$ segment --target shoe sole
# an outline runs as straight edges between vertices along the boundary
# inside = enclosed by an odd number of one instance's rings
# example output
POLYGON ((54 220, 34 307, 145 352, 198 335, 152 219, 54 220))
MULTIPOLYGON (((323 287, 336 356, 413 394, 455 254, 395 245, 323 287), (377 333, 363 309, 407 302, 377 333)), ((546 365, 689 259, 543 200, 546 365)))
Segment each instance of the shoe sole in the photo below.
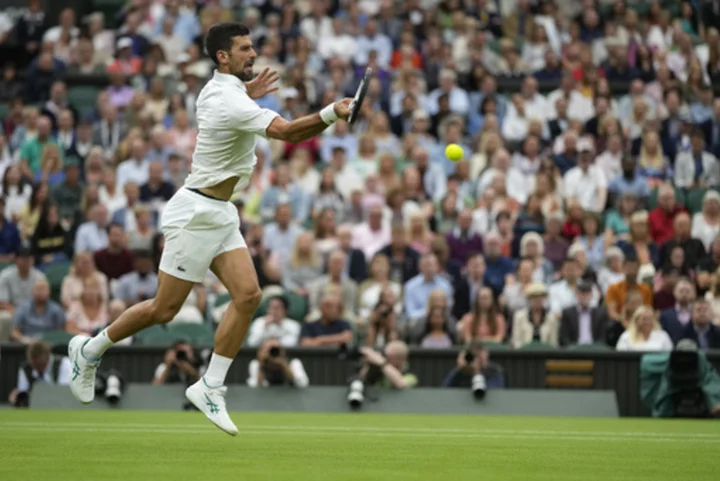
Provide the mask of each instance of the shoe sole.
POLYGON ((238 433, 237 431, 233 432, 228 431, 224 429, 219 425, 212 420, 202 409, 198 403, 197 404, 188 393, 189 391, 189 387, 185 392, 185 396, 187 400, 191 403, 215 426, 220 430, 225 433, 231 436, 235 437, 238 433))
MULTIPOLYGON (((92 398, 86 401, 80 398, 78 394, 73 390, 73 385, 71 380, 70 387, 71 392, 76 400, 83 404, 91 404, 94 399, 94 391, 92 398)), ((72 339, 68 345, 68 352, 70 359, 73 363, 76 362, 76 358, 79 354, 76 349, 71 348, 72 343, 72 339)))

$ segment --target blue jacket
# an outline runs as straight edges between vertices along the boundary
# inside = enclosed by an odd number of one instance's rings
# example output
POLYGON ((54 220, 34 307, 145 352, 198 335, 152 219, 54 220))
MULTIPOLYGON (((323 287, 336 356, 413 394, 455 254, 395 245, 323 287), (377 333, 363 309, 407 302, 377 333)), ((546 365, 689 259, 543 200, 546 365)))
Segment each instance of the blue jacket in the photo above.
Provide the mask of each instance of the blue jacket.
POLYGON ((662 310, 660 316, 660 323, 662 328, 667 332, 674 344, 676 344, 682 338, 685 331, 685 328, 689 326, 692 330, 691 322, 684 326, 679 320, 675 307, 662 310))
MULTIPOLYGON (((720 349, 720 328, 710 323, 706 337, 709 349, 720 349)), ((682 329, 680 339, 690 339, 697 343, 699 347, 698 336, 691 321, 682 329)))

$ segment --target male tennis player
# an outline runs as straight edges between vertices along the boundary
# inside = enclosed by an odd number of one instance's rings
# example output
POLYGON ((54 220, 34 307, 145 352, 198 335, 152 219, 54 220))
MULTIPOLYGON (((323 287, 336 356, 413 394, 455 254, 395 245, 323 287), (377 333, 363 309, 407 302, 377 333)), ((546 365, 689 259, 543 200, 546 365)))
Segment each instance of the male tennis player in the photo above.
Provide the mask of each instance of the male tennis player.
POLYGON ((254 78, 252 68, 257 55, 246 26, 234 22, 212 26, 206 40, 207 51, 217 67, 213 77, 199 94, 196 108, 199 131, 190 173, 184 185, 165 206, 161 222, 165 245, 160 264, 158 293, 155 298, 132 306, 111 325, 93 338, 82 335, 75 336, 69 343, 69 355, 72 362, 71 391, 82 403, 90 403, 94 397, 95 373, 104 352, 115 343, 152 325, 170 322, 179 310, 195 283, 202 282, 209 267, 229 291, 232 301, 216 332, 214 350, 205 375, 186 390, 186 397, 217 426, 228 434, 237 435, 237 429, 226 411, 224 382, 229 368, 244 340, 253 315, 261 299, 261 294, 250 254, 239 230, 239 219, 235 208, 229 201, 234 190, 246 186, 256 162, 255 151, 256 134, 293 143, 315 137, 335 121, 349 117, 351 99, 344 99, 323 108, 320 112, 288 122, 271 110, 260 108, 253 100, 276 90, 277 73, 266 70, 254 78))

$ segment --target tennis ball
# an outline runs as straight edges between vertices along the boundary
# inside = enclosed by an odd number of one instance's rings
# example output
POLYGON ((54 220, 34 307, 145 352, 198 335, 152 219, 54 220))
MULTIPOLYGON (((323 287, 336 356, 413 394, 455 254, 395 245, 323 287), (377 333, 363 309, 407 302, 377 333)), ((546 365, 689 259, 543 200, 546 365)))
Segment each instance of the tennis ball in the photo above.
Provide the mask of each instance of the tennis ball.
POLYGON ((464 154, 462 147, 457 144, 448 144, 445 150, 445 154, 448 159, 454 162, 456 162, 462 159, 464 154))

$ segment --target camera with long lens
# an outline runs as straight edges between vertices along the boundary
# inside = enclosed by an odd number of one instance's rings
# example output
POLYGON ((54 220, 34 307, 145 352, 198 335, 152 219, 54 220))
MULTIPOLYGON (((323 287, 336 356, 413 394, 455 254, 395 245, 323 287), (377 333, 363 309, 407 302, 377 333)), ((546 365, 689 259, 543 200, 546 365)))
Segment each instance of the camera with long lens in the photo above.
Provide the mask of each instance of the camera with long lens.
POLYGON ((338 359, 342 361, 349 361, 354 362, 358 361, 363 357, 358 347, 354 346, 349 346, 344 343, 340 345, 338 355, 338 359))
MULTIPOLYGON (((475 398, 479 400, 484 398, 486 393, 487 387, 486 379, 482 373, 478 372, 477 374, 474 374, 471 380, 471 390, 475 398)), ((464 356, 465 364, 469 365, 474 362, 476 358, 474 353, 470 350, 466 350, 464 356)))
POLYGON ((182 349, 177 349, 176 352, 175 356, 177 361, 186 361, 188 360, 187 353, 182 349))
POLYGON ((280 356, 281 352, 280 348, 278 346, 274 346, 270 348, 268 352, 269 356, 273 358, 276 358, 280 356))

